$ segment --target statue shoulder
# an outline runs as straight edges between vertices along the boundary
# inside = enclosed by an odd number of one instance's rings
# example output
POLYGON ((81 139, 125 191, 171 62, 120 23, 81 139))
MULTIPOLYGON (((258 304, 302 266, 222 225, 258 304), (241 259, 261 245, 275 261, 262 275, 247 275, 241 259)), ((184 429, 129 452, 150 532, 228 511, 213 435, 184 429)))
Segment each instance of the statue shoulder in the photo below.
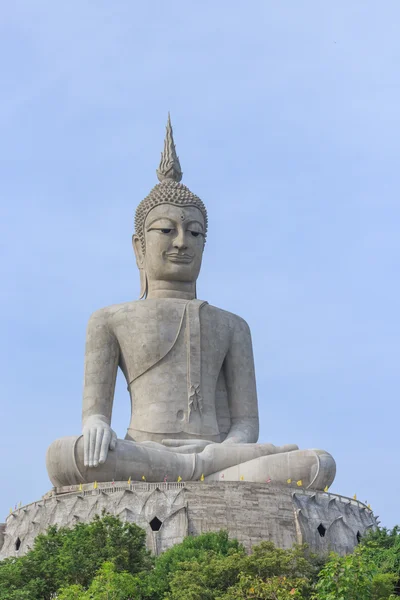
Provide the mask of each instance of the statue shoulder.
POLYGON ((229 326, 232 330, 239 331, 245 331, 250 333, 250 329, 248 323, 241 317, 235 314, 220 308, 214 306, 209 304, 205 304, 201 310, 213 317, 217 322, 221 322, 229 326))
POLYGON ((143 304, 143 301, 131 301, 123 303, 116 304, 101 308, 97 310, 92 313, 89 319, 89 324, 94 323, 99 324, 111 325, 117 315, 124 315, 128 313, 132 313, 138 311, 143 304))

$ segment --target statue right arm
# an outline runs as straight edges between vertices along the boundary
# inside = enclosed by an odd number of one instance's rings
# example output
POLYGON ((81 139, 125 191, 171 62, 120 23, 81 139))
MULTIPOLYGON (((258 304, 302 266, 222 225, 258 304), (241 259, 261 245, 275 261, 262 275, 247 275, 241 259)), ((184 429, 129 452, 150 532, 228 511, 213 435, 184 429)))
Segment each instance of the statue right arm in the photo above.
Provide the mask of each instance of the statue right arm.
POLYGON ((85 453, 85 465, 90 466, 96 466, 105 462, 109 448, 115 447, 116 435, 110 428, 115 385, 120 352, 118 341, 110 328, 105 310, 99 310, 90 317, 87 329, 85 357, 83 403, 82 418, 85 453))

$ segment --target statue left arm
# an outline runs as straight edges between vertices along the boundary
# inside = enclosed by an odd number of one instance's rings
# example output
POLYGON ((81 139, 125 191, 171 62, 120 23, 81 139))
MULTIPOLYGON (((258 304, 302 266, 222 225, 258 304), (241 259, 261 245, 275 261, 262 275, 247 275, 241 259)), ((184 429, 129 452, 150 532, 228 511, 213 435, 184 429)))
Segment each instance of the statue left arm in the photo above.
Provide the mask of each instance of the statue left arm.
POLYGON ((256 443, 259 435, 259 423, 257 397, 254 363, 251 336, 249 327, 243 319, 237 318, 233 331, 230 347, 225 359, 224 368, 231 420, 231 428, 223 443, 256 443))

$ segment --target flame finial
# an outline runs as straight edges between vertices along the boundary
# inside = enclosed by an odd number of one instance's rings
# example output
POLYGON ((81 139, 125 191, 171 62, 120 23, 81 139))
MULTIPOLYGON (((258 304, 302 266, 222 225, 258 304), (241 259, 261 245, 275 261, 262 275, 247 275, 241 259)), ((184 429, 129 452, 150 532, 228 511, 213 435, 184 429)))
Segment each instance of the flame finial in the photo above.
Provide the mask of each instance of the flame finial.
POLYGON ((177 155, 173 137, 173 133, 170 116, 168 112, 168 119, 166 129, 166 135, 164 143, 164 149, 161 155, 159 167, 157 170, 157 176, 160 182, 171 181, 180 182, 182 178, 183 173, 182 173, 179 159, 177 155))

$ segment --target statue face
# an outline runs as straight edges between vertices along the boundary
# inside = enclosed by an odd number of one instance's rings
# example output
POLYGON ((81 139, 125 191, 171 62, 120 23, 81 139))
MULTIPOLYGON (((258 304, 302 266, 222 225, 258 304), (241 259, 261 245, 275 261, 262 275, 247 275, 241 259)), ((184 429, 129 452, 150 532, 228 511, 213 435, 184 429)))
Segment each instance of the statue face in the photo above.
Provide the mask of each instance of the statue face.
MULTIPOLYGON (((145 226, 145 255, 142 259, 144 268, 149 280, 179 281, 186 282, 195 282, 199 274, 201 265, 204 246, 204 235, 205 227, 203 215, 199 209, 193 206, 182 207, 166 204, 162 204, 152 209, 146 217, 145 226)), ((138 245, 135 250, 138 254, 138 245)))

